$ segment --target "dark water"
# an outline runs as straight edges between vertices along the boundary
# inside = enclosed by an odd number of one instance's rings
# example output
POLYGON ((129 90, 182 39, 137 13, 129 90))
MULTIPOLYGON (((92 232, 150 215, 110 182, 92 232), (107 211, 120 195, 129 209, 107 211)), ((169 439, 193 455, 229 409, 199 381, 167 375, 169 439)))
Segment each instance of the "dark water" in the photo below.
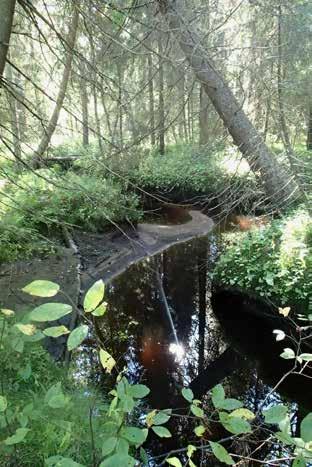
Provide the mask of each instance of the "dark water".
MULTIPOLYGON (((174 407, 182 387, 188 385, 204 367, 215 360, 228 346, 222 331, 210 307, 211 285, 211 272, 219 251, 221 239, 220 232, 216 231, 207 237, 171 247, 166 252, 133 265, 124 273, 110 283, 106 288, 107 314, 101 319, 96 319, 96 331, 105 349, 109 351, 117 361, 118 370, 126 369, 126 375, 132 383, 140 382, 146 384, 151 390, 148 403, 151 408, 161 408, 174 407), (172 352, 172 344, 176 345, 177 341, 184 354, 179 356, 172 352), (160 278, 167 303, 163 300, 160 282, 160 278), (167 316, 169 307, 171 319, 167 316)), ((266 406, 281 399, 277 393, 270 394, 270 388, 262 383, 253 367, 235 372, 224 383, 227 396, 241 399, 252 411, 257 411, 266 398, 266 406)), ((177 435, 168 441, 162 442, 150 439, 147 446, 154 454, 185 445, 195 439, 192 431, 194 426, 176 419, 170 426, 171 431, 177 435)), ((108 385, 113 384, 98 373, 96 361, 96 351, 88 344, 83 351, 80 366, 85 377, 97 383, 108 385)), ((214 461, 206 460, 204 465, 219 465, 214 461)), ((203 405, 209 411, 209 397, 203 405)), ((223 433, 216 432, 212 437, 222 437, 223 433)), ((261 456, 269 455, 267 451, 261 456)))

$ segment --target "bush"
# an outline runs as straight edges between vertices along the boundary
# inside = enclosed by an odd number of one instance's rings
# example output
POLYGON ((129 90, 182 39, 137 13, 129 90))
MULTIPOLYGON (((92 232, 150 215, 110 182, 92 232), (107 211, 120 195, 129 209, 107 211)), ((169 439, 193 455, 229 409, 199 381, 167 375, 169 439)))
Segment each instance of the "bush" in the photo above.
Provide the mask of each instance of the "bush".
POLYGON ((277 221, 273 221, 271 225, 259 230, 255 230, 244 234, 239 234, 222 255, 217 263, 214 273, 214 278, 217 282, 242 288, 257 293, 262 296, 269 297, 279 306, 292 306, 307 313, 312 312, 309 308, 309 297, 312 278, 312 224, 308 214, 302 210, 298 210, 287 218, 277 221))
POLYGON ((211 192, 215 192, 225 178, 224 174, 213 160, 215 156, 208 152, 202 152, 194 150, 191 146, 183 145, 178 145, 169 147, 165 155, 152 152, 145 158, 141 161, 138 169, 133 173, 132 177, 140 186, 142 185, 147 189, 156 189, 162 191, 176 190, 184 192, 196 192, 200 193, 211 192))
POLYGON ((138 208, 138 199, 136 195, 125 193, 120 184, 89 175, 80 175, 68 171, 63 178, 53 171, 41 170, 37 172, 45 178, 40 178, 36 175, 29 173, 21 176, 18 181, 18 186, 9 186, 8 191, 12 201, 12 208, 6 211, 5 216, 10 218, 18 227, 39 229, 41 231, 59 226, 64 223, 94 231, 98 231, 114 222, 122 222, 126 220, 135 222, 140 219, 141 213, 138 208))
POLYGON ((55 251, 55 249, 52 244, 42 238, 35 229, 27 228, 18 228, 14 225, 11 224, 6 221, 0 221, 0 263, 13 261, 22 258, 28 259, 35 255, 40 256, 44 256, 55 251))

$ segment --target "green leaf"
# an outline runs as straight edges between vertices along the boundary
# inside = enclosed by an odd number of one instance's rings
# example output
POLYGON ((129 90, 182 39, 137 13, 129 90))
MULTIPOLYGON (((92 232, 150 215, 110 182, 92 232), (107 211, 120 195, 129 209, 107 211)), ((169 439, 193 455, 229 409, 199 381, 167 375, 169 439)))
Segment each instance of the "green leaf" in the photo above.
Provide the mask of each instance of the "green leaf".
POLYGON ((133 397, 139 399, 143 398, 149 394, 150 393, 150 389, 146 386, 141 384, 137 384, 135 385, 131 385, 129 388, 129 394, 133 397))
POLYGON ((147 453, 144 448, 141 447, 140 450, 140 457, 142 461, 144 466, 148 466, 149 462, 147 453))
POLYGON ((62 326, 54 326, 47 328, 43 330, 43 334, 46 336, 56 338, 62 336, 60 335, 65 335, 69 333, 70 332, 65 326, 61 325, 62 326))
POLYGON ((290 348, 285 348, 283 352, 279 355, 284 359, 294 359, 296 356, 294 351, 290 348))
POLYGON ((228 465, 233 465, 234 463, 233 459, 231 457, 226 449, 220 444, 216 442, 209 441, 209 443, 213 453, 218 460, 228 465))
POLYGON ((301 438, 306 442, 308 442, 312 441, 312 413, 309 413, 302 421, 300 426, 300 430, 301 438))
POLYGON ((249 422, 246 421, 241 418, 233 417, 228 414, 224 412, 220 412, 219 415, 220 421, 227 431, 234 434, 238 434, 249 433, 251 432, 251 428, 249 422))
POLYGON ((42 322, 50 321, 54 321, 59 319, 71 313, 73 308, 68 304, 56 303, 46 303, 37 307, 29 314, 29 318, 33 321, 42 322))
POLYGON ((281 330, 275 329, 274 331, 273 329, 273 334, 277 335, 276 336, 276 341, 280 341, 284 340, 286 336, 285 332, 281 330))
POLYGON ((127 455, 128 455, 129 451, 129 444, 127 440, 122 438, 119 438, 117 442, 116 449, 116 453, 127 455))
POLYGON ((87 292, 84 299, 83 306, 86 313, 90 312, 96 309, 104 297, 105 286, 103 280, 98 280, 100 281, 95 282, 92 286, 87 292))
POLYGON ((187 401, 191 403, 194 398, 194 396, 193 391, 189 388, 183 388, 182 391, 182 395, 187 401))
POLYGON ((212 401, 215 408, 220 408, 223 401, 224 401, 225 397, 225 393, 222 385, 220 383, 213 388, 211 392, 212 396, 212 401))
POLYGON ((104 460, 100 465, 99 467, 132 467, 135 465, 136 461, 134 458, 128 455, 117 453, 104 460))
POLYGON ((26 286, 22 289, 24 292, 34 296, 43 297, 52 297, 56 295, 59 291, 61 287, 57 284, 53 282, 44 280, 35 280, 26 286))
POLYGON ((30 363, 28 362, 25 367, 20 368, 18 372, 18 376, 19 376, 25 381, 27 381, 30 377, 32 373, 32 371, 30 363))
POLYGON ((105 456, 113 452, 116 446, 117 442, 118 439, 115 437, 108 437, 104 442, 102 446, 102 455, 105 456))
POLYGON ((45 466, 48 467, 83 467, 85 466, 81 464, 76 462, 69 458, 66 458, 58 455, 56 456, 52 456, 45 460, 45 466))
POLYGON ((89 329, 87 325, 82 325, 72 331, 69 336, 67 342, 67 347, 69 351, 71 351, 79 346, 84 340, 87 337, 89 329))
POLYGON ((31 336, 35 334, 37 330, 35 326, 31 324, 24 324, 19 323, 15 324, 16 328, 20 330, 19 331, 26 335, 31 336))
POLYGON ((139 446, 144 443, 147 437, 148 431, 147 429, 142 429, 134 427, 125 427, 127 428, 123 428, 120 435, 132 444, 136 446, 139 446))
POLYGON ((281 431, 276 433, 275 434, 276 438, 284 444, 287 445, 293 445, 294 443, 294 442, 291 436, 287 433, 281 431))
POLYGON ((9 318, 14 316, 15 314, 16 313, 12 310, 8 309, 1 309, 1 313, 5 316, 9 318))
POLYGON ((96 309, 91 312, 91 314, 97 317, 102 316, 106 313, 107 309, 107 303, 103 303, 96 308, 96 309))
POLYGON ((69 399, 65 397, 62 390, 61 383, 59 382, 49 388, 45 395, 45 403, 47 403, 49 407, 56 409, 65 407, 69 399))
POLYGON ((152 429, 155 433, 155 434, 161 438, 170 438, 172 436, 170 432, 166 427, 160 426, 153 426, 152 429))
POLYGON ((23 338, 24 342, 37 342, 45 338, 45 337, 42 331, 38 329, 37 330, 32 336, 30 336, 24 335, 23 338))
POLYGON ((197 426, 194 430, 194 433, 199 437, 203 436, 204 432, 205 434, 206 428, 202 425, 197 426))
POLYGON ((156 425, 161 425, 167 422, 170 418, 172 411, 171 409, 166 409, 156 413, 153 418, 153 424, 156 425))
POLYGON ((109 373, 111 373, 111 371, 114 367, 116 363, 116 362, 112 356, 107 352, 102 349, 100 349, 100 361, 104 369, 109 373))
POLYGON ((122 409, 125 413, 129 413, 134 409, 135 405, 134 399, 130 396, 129 395, 125 395, 121 400, 121 405, 122 409))
POLYGON ((175 467, 182 467, 182 465, 180 461, 177 457, 170 457, 172 458, 167 458, 166 461, 169 465, 171 465, 175 467))
POLYGON ((190 445, 187 446, 187 457, 190 459, 191 458, 193 454, 197 449, 195 446, 190 444, 190 445))
POLYGON ((251 411, 249 409, 243 408, 238 408, 229 414, 229 415, 247 420, 252 420, 255 418, 255 414, 251 411))
POLYGON ((274 284, 274 274, 272 273, 267 273, 264 279, 268 285, 273 286, 274 284))
POLYGON ((4 442, 5 445, 14 445, 19 443, 23 441, 30 429, 26 428, 18 428, 14 434, 6 439, 4 442))
POLYGON ((306 461, 305 460, 302 456, 298 456, 294 461, 293 460, 292 467, 306 467, 307 465, 306 461))
POLYGON ((299 358, 304 361, 312 361, 312 354, 310 353, 303 353, 299 355, 299 358))
POLYGON ((7 408, 7 400, 4 396, 0 396, 0 413, 5 411, 7 408))
POLYGON ((204 413, 202 409, 199 407, 193 404, 192 404, 190 408, 192 413, 197 417, 203 418, 204 417, 204 413))
POLYGON ((220 402, 220 404, 218 408, 222 408, 221 409, 230 411, 241 408, 243 405, 244 404, 240 401, 235 399, 229 398, 227 398, 220 402))
POLYGON ((287 407, 281 404, 279 404, 267 409, 262 412, 264 416, 265 420, 266 423, 275 424, 277 424, 281 422, 287 415, 287 407))
POLYGON ((14 350, 19 353, 22 353, 24 349, 24 340, 22 336, 16 336, 10 340, 10 344, 13 350, 14 350))

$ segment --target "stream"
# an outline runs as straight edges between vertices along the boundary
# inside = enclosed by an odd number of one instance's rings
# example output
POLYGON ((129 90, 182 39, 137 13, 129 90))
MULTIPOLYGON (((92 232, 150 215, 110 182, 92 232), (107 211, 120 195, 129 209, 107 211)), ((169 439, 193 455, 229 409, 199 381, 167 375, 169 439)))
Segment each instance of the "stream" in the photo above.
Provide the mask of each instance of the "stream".
MULTIPOLYGON (((215 227, 209 234, 195 239, 174 245, 156 255, 147 257, 130 266, 123 272, 109 281, 106 286, 105 299, 108 304, 106 315, 102 318, 97 318, 95 331, 105 347, 116 360, 118 371, 125 370, 125 374, 131 383, 142 383, 149 386, 148 407, 159 409, 176 407, 182 387, 188 386, 205 367, 215 361, 229 345, 222 329, 211 308, 211 272, 219 252, 222 240, 222 229, 215 227)), ((232 375, 222 382, 228 397, 240 398, 246 406, 256 413, 265 400, 264 407, 268 407, 274 402, 280 402, 283 398, 263 382, 257 373, 253 359, 245 368, 235 371, 234 358, 232 375)), ((79 377, 107 388, 114 383, 114 378, 108 379, 95 364, 97 348, 95 339, 92 335, 79 354, 79 377)), ((174 436, 169 440, 148 439, 147 447, 154 455, 183 446, 194 440, 193 426, 176 418, 169 425, 174 436)), ((204 401, 203 408, 212 409, 208 396, 204 401)), ((266 452, 258 455, 274 455, 274 448, 270 453, 266 452)), ((215 460, 210 464, 207 458, 205 465, 217 465, 215 460)))

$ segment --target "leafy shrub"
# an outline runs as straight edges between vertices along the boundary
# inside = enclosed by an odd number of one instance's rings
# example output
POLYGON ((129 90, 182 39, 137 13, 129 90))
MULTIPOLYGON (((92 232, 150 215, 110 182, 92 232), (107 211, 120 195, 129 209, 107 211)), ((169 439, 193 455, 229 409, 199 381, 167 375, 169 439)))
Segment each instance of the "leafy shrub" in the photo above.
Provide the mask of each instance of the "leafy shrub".
POLYGON ((312 278, 312 224, 307 212, 300 210, 283 220, 273 221, 271 225, 261 229, 238 235, 232 243, 220 257, 214 272, 214 279, 218 282, 252 291, 258 293, 259 295, 272 298, 277 304, 294 306, 298 309, 308 312, 309 308, 309 297, 312 278))
POLYGON ((40 256, 44 256, 54 251, 54 248, 52 244, 44 240, 35 229, 23 227, 19 228, 5 220, 0 222, 0 263, 13 261, 22 258, 30 258, 35 255, 40 256))
POLYGON ((147 189, 156 189, 161 191, 172 190, 178 190, 184 192, 196 192, 200 193, 207 192, 215 192, 224 180, 225 175, 214 161, 215 154, 207 152, 202 152, 194 150, 191 146, 183 145, 175 145, 177 146, 169 147, 165 155, 152 152, 143 159, 140 164, 138 170, 134 172, 133 177, 139 185, 143 185, 147 189))
POLYGON ((108 180, 95 177, 91 175, 80 175, 68 171, 63 178, 53 171, 40 170, 39 174, 45 178, 40 178, 34 174, 30 173, 21 176, 18 181, 18 186, 9 186, 8 191, 12 201, 12 209, 6 211, 5 216, 9 217, 18 227, 31 227, 42 230, 46 227, 55 229, 60 224, 64 223, 95 231, 100 230, 109 225, 110 221, 119 222, 127 220, 135 222, 140 219, 141 214, 138 208, 138 198, 133 194, 128 194, 124 192, 120 184, 108 180))

